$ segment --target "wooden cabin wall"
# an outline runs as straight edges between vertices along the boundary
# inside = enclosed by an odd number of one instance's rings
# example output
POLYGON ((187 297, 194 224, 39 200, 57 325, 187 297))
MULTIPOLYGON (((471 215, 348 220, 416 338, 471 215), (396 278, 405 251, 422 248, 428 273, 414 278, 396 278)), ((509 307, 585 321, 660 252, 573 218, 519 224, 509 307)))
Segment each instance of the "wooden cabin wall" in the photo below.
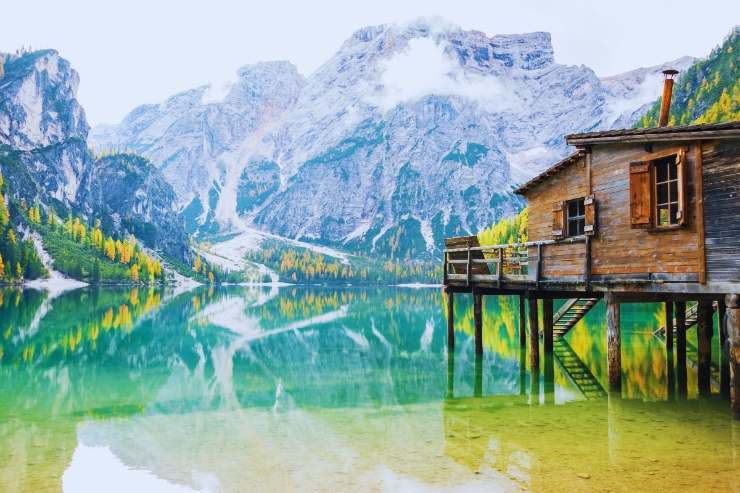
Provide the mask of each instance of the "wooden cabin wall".
MULTIPOLYGON (((584 197, 587 191, 585 162, 584 158, 571 164, 531 190, 527 194, 529 212, 528 217, 528 241, 551 240, 553 222, 552 213, 553 205, 557 202, 584 197)), ((585 245, 581 243, 562 245, 549 245, 543 248, 543 264, 542 279, 553 277, 563 278, 583 276, 584 266, 585 245)), ((536 248, 531 248, 529 252, 530 258, 534 259, 537 254, 536 248)), ((530 264, 530 274, 534 275, 533 260, 530 264)))
MULTIPOLYGON (((631 161, 643 160, 650 153, 640 144, 594 145, 592 157, 592 185, 597 204, 597 233, 592 242, 592 276, 596 279, 602 276, 617 278, 642 278, 652 274, 659 278, 676 281, 698 281, 700 268, 699 245, 700 236, 697 227, 695 183, 694 176, 695 159, 693 145, 686 154, 686 224, 683 228, 661 231, 631 228, 630 220, 629 165, 631 161)), ((685 142, 654 145, 652 152, 689 145, 685 142)))
POLYGON ((703 143, 703 172, 705 247, 707 278, 708 282, 740 282, 740 140, 735 140, 703 143))

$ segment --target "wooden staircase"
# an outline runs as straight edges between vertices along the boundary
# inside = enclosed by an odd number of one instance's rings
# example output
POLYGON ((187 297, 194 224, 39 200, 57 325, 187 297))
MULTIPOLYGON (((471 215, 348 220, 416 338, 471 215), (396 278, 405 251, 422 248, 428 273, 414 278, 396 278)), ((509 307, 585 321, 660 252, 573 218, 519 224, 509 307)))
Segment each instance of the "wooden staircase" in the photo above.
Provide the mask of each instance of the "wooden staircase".
POLYGON ((563 370, 581 392, 586 399, 596 399, 606 396, 606 392, 595 377, 574 351, 564 338, 556 338, 553 343, 553 352, 563 370))
POLYGON ((553 332, 554 338, 562 338, 579 321, 583 318, 590 309, 598 302, 598 298, 593 298, 582 297, 567 300, 565 304, 560 308, 553 318, 554 318, 553 332))
MULTIPOLYGON (((696 324, 698 320, 698 304, 694 303, 686 309, 686 328, 687 330, 696 324)), ((657 329, 653 334, 659 337, 664 337, 666 333, 666 329, 665 325, 657 329)), ((673 325, 674 329, 674 338, 676 333, 676 319, 674 316, 674 321, 673 325)))

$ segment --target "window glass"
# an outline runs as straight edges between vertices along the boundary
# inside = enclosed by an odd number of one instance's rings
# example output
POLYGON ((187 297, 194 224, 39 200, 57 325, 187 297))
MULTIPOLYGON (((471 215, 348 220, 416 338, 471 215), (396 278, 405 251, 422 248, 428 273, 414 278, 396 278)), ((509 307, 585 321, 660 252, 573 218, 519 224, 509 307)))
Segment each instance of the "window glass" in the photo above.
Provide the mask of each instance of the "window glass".
POLYGON ((584 234, 585 220, 585 209, 584 198, 572 200, 567 202, 567 232, 568 236, 579 236, 584 234))
POLYGON ((655 161, 655 185, 657 217, 657 226, 668 226, 678 224, 678 192, 679 188, 678 177, 678 170, 676 162, 676 156, 674 155, 655 161))

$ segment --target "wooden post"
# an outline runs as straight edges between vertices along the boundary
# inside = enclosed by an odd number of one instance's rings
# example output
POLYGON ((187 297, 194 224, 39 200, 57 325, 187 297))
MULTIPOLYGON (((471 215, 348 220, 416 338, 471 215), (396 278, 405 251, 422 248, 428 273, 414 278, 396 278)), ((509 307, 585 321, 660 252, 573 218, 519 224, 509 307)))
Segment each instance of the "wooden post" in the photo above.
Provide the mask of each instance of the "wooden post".
POLYGON ((666 380, 667 394, 668 400, 674 400, 676 392, 674 359, 673 352, 673 348, 667 348, 666 353, 666 380))
POLYGON ((519 340, 521 349, 526 347, 526 300, 524 294, 519 294, 519 340))
POLYGON ((686 303, 683 301, 675 301, 676 335, 676 360, 678 396, 686 398, 687 394, 687 371, 686 348, 686 303))
POLYGON ((728 333, 726 321, 726 305, 724 297, 717 301, 717 308, 720 339, 720 395, 725 398, 728 398, 730 394, 730 383, 729 356, 730 346, 728 342, 728 333))
POLYGON ((448 288, 446 292, 447 296, 447 343, 449 351, 454 351, 455 344, 454 323, 454 294, 452 290, 448 288))
POLYGON ((700 300, 697 313, 697 327, 698 357, 697 366, 699 395, 707 397, 711 395, 711 340, 713 328, 713 311, 711 302, 704 300, 700 300))
POLYGON ((545 354, 552 354, 553 350, 553 298, 543 298, 543 326, 544 348, 545 354))
POLYGON ((621 394, 621 344, 620 321, 620 307, 618 299, 616 299, 613 293, 607 293, 605 298, 607 307, 607 349, 608 359, 607 363, 608 369, 608 381, 609 391, 614 394, 621 394))
POLYGON ((525 345, 520 347, 519 362, 519 395, 526 395, 526 349, 525 345))
POLYGON ((473 291, 474 305, 475 348, 475 355, 483 355, 482 327, 482 296, 480 293, 473 291))
POLYGON ((455 355, 453 351, 447 353, 447 399, 454 399, 454 390, 455 368, 455 355))
POLYGON ((483 390, 483 379, 482 362, 483 358, 482 354, 476 354, 475 358, 474 369, 474 379, 475 377, 474 386, 474 397, 482 397, 483 390))
MULTIPOLYGON (((528 300, 529 327, 530 349, 530 368, 534 371, 539 372, 539 339, 538 316, 538 301, 536 297, 530 296, 528 300)), ((533 374, 533 378, 538 378, 533 374)))
POLYGON ((740 294, 732 294, 725 297, 726 308, 725 325, 727 332, 727 341, 729 352, 730 398, 732 411, 735 419, 740 420, 740 294))
POLYGON ((674 306, 672 301, 665 301, 664 305, 665 309, 665 316, 666 320, 665 324, 666 338, 666 351, 673 351, 674 329, 674 306))
POLYGON ((545 403, 554 403, 554 391, 555 387, 554 382, 554 354, 545 352, 544 357, 544 393, 545 403))

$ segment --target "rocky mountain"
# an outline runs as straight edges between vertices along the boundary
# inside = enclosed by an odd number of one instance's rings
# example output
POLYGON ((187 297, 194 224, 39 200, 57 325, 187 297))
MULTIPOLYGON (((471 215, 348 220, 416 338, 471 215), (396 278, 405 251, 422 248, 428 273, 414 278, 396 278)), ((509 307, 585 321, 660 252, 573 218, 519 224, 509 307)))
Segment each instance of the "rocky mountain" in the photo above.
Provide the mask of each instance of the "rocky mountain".
POLYGON ((132 154, 116 154, 99 158, 83 175, 77 197, 79 205, 88 217, 101 217, 104 230, 117 233, 124 237, 132 234, 150 248, 178 259, 188 259, 190 255, 187 236, 184 230, 182 218, 176 213, 172 206, 175 201, 174 191, 161 174, 147 159, 132 154))
POLYGON ((146 160, 127 156, 111 156, 95 161, 87 143, 89 128, 84 111, 76 98, 79 76, 69 63, 53 49, 12 54, 0 54, 0 168, 15 199, 25 199, 27 203, 37 202, 55 210, 57 215, 65 218, 69 212, 82 212, 88 219, 99 218, 112 227, 109 234, 115 231, 133 233, 148 246, 184 261, 190 257, 188 240, 175 208, 174 193, 159 171, 147 164, 146 160))
POLYGON ((75 98, 80 76, 54 49, 14 55, 0 55, 0 61, 4 61, 0 79, 0 155, 7 180, 11 183, 12 189, 30 201, 42 197, 63 208, 74 203, 81 176, 85 168, 91 161, 85 141, 89 130, 84 111, 75 98))
MULTIPOLYGON (((133 111, 118 125, 94 129, 91 140, 98 149, 127 148, 150 158, 173 186, 190 228, 204 232, 254 227, 291 238, 322 243, 350 250, 399 258, 415 258, 437 255, 443 236, 479 231, 523 206, 511 189, 566 153, 564 133, 632 125, 662 88, 655 77, 664 66, 639 69, 623 75, 601 79, 588 67, 557 64, 549 33, 491 36, 475 31, 468 31, 434 20, 421 20, 407 25, 384 25, 360 29, 332 57, 305 80, 285 62, 244 67, 224 98, 214 97, 212 87, 201 87, 174 96, 161 104, 142 106, 133 111)), ((680 70, 693 62, 685 58, 669 63, 680 70)))

